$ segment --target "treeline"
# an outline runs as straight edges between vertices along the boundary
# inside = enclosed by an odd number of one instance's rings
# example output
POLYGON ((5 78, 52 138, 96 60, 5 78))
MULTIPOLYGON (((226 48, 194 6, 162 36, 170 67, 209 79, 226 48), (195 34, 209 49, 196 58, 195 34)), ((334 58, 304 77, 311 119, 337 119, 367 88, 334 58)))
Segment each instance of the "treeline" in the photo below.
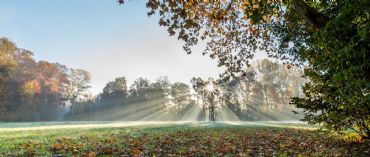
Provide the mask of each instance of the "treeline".
POLYGON ((187 111, 192 107, 195 107, 195 102, 191 96, 191 89, 187 84, 179 82, 172 84, 167 77, 159 77, 156 82, 151 83, 148 79, 140 78, 134 81, 134 83, 128 87, 127 82, 125 77, 119 77, 112 81, 107 83, 102 92, 94 98, 80 103, 66 116, 68 120, 181 120, 185 116, 187 111))
POLYGON ((152 82, 144 78, 138 78, 129 86, 125 77, 119 77, 107 83, 102 92, 96 96, 92 96, 89 91, 91 78, 89 72, 79 69, 71 69, 61 64, 44 61, 35 61, 32 52, 24 49, 17 48, 15 44, 5 38, 0 38, 0 121, 41 121, 64 120, 192 120, 208 120, 211 108, 215 113, 216 120, 284 120, 298 118, 292 112, 295 108, 289 105, 290 98, 296 96, 302 96, 302 87, 304 80, 300 77, 303 73, 301 69, 292 67, 288 69, 285 65, 279 64, 268 60, 264 60, 253 63, 248 69, 245 75, 228 80, 204 80, 200 78, 191 78, 191 85, 181 82, 171 83, 167 77, 159 77, 156 81, 152 82), (208 85, 212 82, 212 90, 208 85))
POLYGON ((156 82, 151 83, 149 80, 142 78, 137 79, 133 84, 128 87, 125 77, 120 77, 106 84, 102 93, 93 99, 81 103, 67 116, 69 120, 208 120, 210 109, 214 106, 216 120, 289 120, 300 118, 292 112, 295 108, 289 105, 290 98, 296 96, 302 96, 302 91, 301 87, 304 82, 301 76, 303 72, 298 68, 288 68, 284 65, 278 64, 268 60, 263 60, 253 64, 248 70, 245 76, 232 79, 227 81, 221 80, 204 80, 201 78, 195 78, 191 79, 191 88, 186 84, 181 82, 171 83, 167 77, 159 77, 156 82), (208 85, 212 82, 213 89, 209 89, 208 85))
MULTIPOLYGON (((62 119, 64 107, 69 102, 68 91, 72 85, 70 81, 71 73, 78 71, 88 73, 81 70, 70 69, 63 65, 56 63, 52 63, 45 61, 38 61, 37 63, 33 57, 33 53, 27 50, 19 48, 12 42, 5 38, 0 38, 0 121, 46 121, 62 119)), ((76 99, 82 96, 78 95, 76 99)))

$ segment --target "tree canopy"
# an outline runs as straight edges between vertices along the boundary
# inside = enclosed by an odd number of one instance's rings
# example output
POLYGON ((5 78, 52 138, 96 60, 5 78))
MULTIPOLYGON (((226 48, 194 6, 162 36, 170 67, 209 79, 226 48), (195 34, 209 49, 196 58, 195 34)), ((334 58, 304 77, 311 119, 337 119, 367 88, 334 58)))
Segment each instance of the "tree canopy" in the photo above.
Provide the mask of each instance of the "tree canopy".
POLYGON ((65 104, 63 94, 64 90, 63 89, 64 85, 68 83, 67 74, 65 73, 66 67, 56 63, 50 63, 46 61, 40 61, 36 62, 33 58, 33 53, 24 49, 17 48, 15 44, 5 38, 0 38, 0 65, 1 69, 0 74, 0 121, 36 121, 55 120, 61 117, 58 114, 65 104))

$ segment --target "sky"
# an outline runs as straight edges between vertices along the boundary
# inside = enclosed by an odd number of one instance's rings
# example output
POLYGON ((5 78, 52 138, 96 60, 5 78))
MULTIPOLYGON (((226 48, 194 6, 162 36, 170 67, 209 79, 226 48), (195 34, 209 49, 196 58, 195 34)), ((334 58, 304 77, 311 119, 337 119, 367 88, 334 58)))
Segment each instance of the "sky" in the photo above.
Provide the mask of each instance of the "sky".
POLYGON ((21 48, 32 50, 37 61, 42 60, 60 63, 70 68, 77 68, 89 71, 92 75, 91 88, 92 94, 98 94, 108 81, 112 81, 117 77, 125 76, 129 84, 139 77, 147 78, 153 82, 160 76, 168 76, 171 82, 184 82, 189 84, 191 78, 195 76, 204 78, 213 77, 217 78, 224 69, 216 67, 218 62, 200 54, 206 44, 201 44, 193 49, 193 54, 187 55, 182 48, 182 42, 175 37, 170 37, 165 28, 158 25, 158 16, 148 17, 145 5, 145 0, 129 0, 124 5, 120 5, 114 0, 0 0, 0 37, 7 37, 21 48))

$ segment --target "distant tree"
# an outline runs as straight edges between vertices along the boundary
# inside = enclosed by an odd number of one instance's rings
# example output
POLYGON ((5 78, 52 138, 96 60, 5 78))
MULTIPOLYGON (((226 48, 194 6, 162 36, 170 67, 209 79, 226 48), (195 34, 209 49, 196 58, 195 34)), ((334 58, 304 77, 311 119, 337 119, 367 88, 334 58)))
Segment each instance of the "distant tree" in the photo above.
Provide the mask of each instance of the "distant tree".
POLYGON ((138 79, 134 81, 134 82, 130 87, 129 92, 129 96, 131 100, 131 101, 142 100, 147 99, 148 97, 147 92, 150 87, 150 81, 147 79, 142 78, 138 78, 138 79))
POLYGON ((36 66, 36 70, 34 71, 35 79, 39 82, 41 89, 38 102, 39 104, 37 109, 40 115, 38 119, 44 121, 58 118, 57 117, 57 112, 63 108, 65 104, 65 100, 63 97, 63 87, 67 82, 67 74, 63 72, 58 64, 50 63, 46 61, 39 61, 36 66))
MULTIPOLYGON (((257 72, 257 68, 252 65, 253 66, 249 67, 247 72, 245 76, 241 77, 240 85, 237 91, 239 93, 241 102, 245 105, 246 105, 248 112, 248 119, 256 120, 260 119, 255 115, 252 114, 255 113, 263 112, 263 105, 266 104, 265 100, 264 89, 261 80, 262 76, 257 72)), ((267 85, 269 84, 264 84, 267 85)))
POLYGON ((200 98, 203 104, 203 108, 204 112, 206 110, 208 111, 209 121, 216 121, 216 114, 217 104, 219 104, 219 98, 221 94, 221 88, 220 90, 218 81, 213 80, 213 78, 210 78, 206 81, 205 81, 200 78, 193 78, 191 81, 193 85, 193 87, 195 91, 198 95, 198 98, 200 98))
POLYGON ((4 86, 5 82, 9 75, 9 71, 15 66, 15 62, 13 57, 16 52, 16 48, 17 49, 14 43, 5 38, 0 38, 0 119, 3 119, 6 111, 5 100, 5 88, 4 86))
POLYGON ((156 82, 152 83, 150 86, 149 90, 147 91, 149 99, 161 99, 166 101, 167 102, 169 100, 162 99, 168 97, 170 94, 171 87, 171 83, 168 78, 167 76, 162 76, 157 79, 156 82))
POLYGON ((192 87, 195 93, 194 96, 195 94, 196 99, 198 104, 201 104, 202 108, 202 110, 201 115, 197 118, 200 119, 205 119, 205 115, 207 110, 206 98, 206 94, 204 90, 203 91, 204 84, 205 86, 205 81, 201 78, 199 78, 193 77, 191 80, 192 87))
POLYGON ((3 56, 2 55, 0 64, 8 70, 1 71, 0 108, 0 120, 9 121, 35 121, 40 120, 44 121, 51 120, 56 120, 61 109, 64 106, 65 102, 62 96, 62 85, 66 83, 67 80, 65 71, 66 67, 59 64, 50 63, 45 61, 40 61, 36 62, 33 57, 33 53, 27 50, 18 48, 11 42, 5 39, 1 39, 0 46, 1 54, 7 54, 3 56))
POLYGON ((292 66, 289 70, 286 65, 279 64, 268 60, 262 60, 251 64, 246 71, 245 76, 235 77, 230 80, 221 80, 219 84, 222 90, 221 97, 223 105, 228 107, 232 111, 242 120, 273 120, 294 119, 299 117, 290 112, 297 108, 295 108, 289 104, 290 98, 302 94, 302 90, 299 89, 305 81, 301 77, 303 72, 298 68, 292 66))
POLYGON ((173 105, 171 102, 170 92, 171 88, 171 83, 168 78, 167 76, 162 76, 158 78, 157 79, 157 80, 149 85, 149 86, 145 91, 145 97, 147 104, 150 108, 152 110, 157 114, 162 116, 163 119, 168 119, 172 117, 169 117, 170 113, 169 114, 170 109, 173 105))
POLYGON ((38 108, 40 100, 41 85, 39 81, 36 77, 37 76, 35 72, 37 64, 33 58, 33 53, 29 51, 17 48, 16 52, 13 56, 14 61, 18 65, 9 73, 9 77, 5 83, 5 89, 6 93, 5 98, 5 104, 7 109, 6 120, 11 121, 31 121, 39 119, 39 115, 38 108), (31 96, 27 94, 32 92, 36 93, 31 96), (33 85, 33 88, 30 88, 30 85, 33 85), (28 92, 22 91, 24 90, 28 90, 28 92), (26 88, 28 85, 28 89, 26 88))
POLYGON ((127 101, 129 92, 128 91, 126 78, 124 77, 119 77, 112 81, 108 82, 104 88, 103 87, 103 91, 100 95, 100 107, 107 108, 112 106, 123 105, 128 102, 127 101))
POLYGON ((0 38, 0 77, 5 77, 9 75, 9 71, 12 70, 10 69, 16 65, 14 58, 17 48, 16 45, 7 39, 5 38, 0 38))
POLYGON ((278 69, 278 65, 272 62, 265 59, 257 63, 255 69, 256 67, 257 76, 262 86, 264 98, 264 110, 268 110, 271 109, 272 105, 270 102, 272 98, 276 96, 277 93, 275 91, 277 85, 276 78, 278 73, 279 73, 278 69))
POLYGON ((73 113, 75 105, 80 102, 84 101, 89 97, 89 93, 88 89, 90 88, 90 82, 91 78, 90 73, 84 70, 78 69, 71 69, 68 74, 68 82, 64 87, 64 96, 71 106, 70 107, 70 112, 73 113))
MULTIPOLYGON (((222 81, 220 84, 221 87, 223 91, 221 96, 224 101, 223 102, 225 106, 226 106, 238 116, 239 116, 239 119, 242 115, 243 105, 244 103, 242 102, 240 93, 238 92, 240 85, 240 78, 234 78, 229 81, 222 81)), ((247 94, 246 92, 245 94, 247 94)), ((243 93, 244 95, 244 92, 243 93)))
POLYGON ((118 93, 127 94, 128 91, 127 86, 127 82, 125 77, 120 77, 116 78, 113 82, 109 82, 103 89, 103 93, 111 94, 112 93, 118 93))
POLYGON ((219 86, 218 82, 217 82, 211 78, 209 78, 205 83, 204 89, 207 96, 208 101, 209 119, 211 121, 216 121, 216 117, 217 101, 221 93, 221 89, 217 86, 219 86))
POLYGON ((186 84, 181 82, 177 82, 171 85, 171 95, 172 99, 171 99, 174 105, 175 111, 175 115, 176 113, 177 117, 183 117, 186 112, 187 112, 189 105, 193 104, 192 103, 191 95, 190 91, 190 87, 186 84))

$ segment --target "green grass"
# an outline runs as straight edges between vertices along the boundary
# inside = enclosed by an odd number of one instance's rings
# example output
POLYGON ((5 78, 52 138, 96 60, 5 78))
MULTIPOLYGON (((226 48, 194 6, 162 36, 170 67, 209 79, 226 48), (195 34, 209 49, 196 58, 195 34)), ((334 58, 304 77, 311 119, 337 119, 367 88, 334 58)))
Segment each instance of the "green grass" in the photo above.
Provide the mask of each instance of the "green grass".
MULTIPOLYGON (((298 124, 296 126, 289 124, 287 128, 275 123, 271 126, 265 125, 235 125, 224 123, 202 123, 183 123, 143 124, 128 126, 118 125, 114 127, 107 126, 99 127, 101 123, 88 127, 55 129, 55 127, 44 129, 48 126, 61 125, 61 124, 44 123, 31 124, 27 127, 20 125, 0 123, 0 156, 102 156, 337 156, 370 156, 369 150, 370 146, 369 142, 358 141, 355 136, 341 135, 310 129, 308 125, 298 124), (37 128, 29 131, 28 127, 37 128), (18 131, 13 129, 18 127, 18 131)), ((79 122, 77 123, 70 123, 67 125, 84 125, 88 122, 79 122)))

